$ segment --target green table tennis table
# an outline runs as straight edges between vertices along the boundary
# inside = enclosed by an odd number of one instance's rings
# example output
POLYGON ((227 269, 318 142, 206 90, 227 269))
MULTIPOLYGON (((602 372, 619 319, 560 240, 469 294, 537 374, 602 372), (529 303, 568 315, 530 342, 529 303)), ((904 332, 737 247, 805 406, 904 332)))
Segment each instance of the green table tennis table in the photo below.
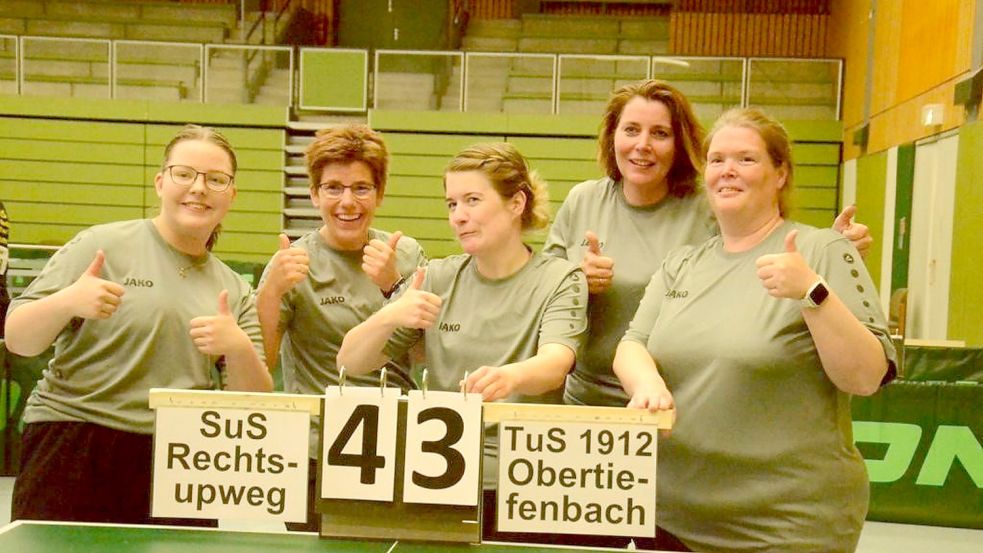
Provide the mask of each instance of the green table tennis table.
POLYGON ((195 528, 26 521, 17 521, 0 528, 0 551, 22 553, 269 553, 299 553, 316 552, 347 553, 433 553, 445 551, 456 553, 559 553, 563 550, 578 551, 618 551, 609 549, 565 548, 549 546, 491 543, 472 545, 409 542, 386 540, 357 540, 325 539, 311 533, 264 533, 195 528))

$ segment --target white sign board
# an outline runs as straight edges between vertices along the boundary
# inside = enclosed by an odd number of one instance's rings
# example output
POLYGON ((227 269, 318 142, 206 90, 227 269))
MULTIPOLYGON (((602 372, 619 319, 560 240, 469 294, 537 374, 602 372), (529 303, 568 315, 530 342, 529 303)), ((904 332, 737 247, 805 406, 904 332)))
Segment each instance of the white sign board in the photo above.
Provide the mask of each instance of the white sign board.
POLYGON ((344 387, 327 387, 324 407, 321 461, 321 499, 351 499, 385 501, 394 501, 398 402, 401 392, 398 388, 344 387))
POLYGON ((573 422, 529 422, 503 421, 500 425, 499 473, 497 518, 499 531, 651 537, 655 536, 656 437, 657 429, 650 425, 573 422))
POLYGON ((158 407, 156 413, 152 516, 184 518, 278 520, 293 522, 305 522, 308 479, 308 448, 310 417, 308 412, 225 408, 185 407, 158 407))
POLYGON ((431 391, 425 393, 415 390, 409 392, 407 407, 405 465, 403 491, 403 502, 414 503, 473 506, 478 504, 481 456, 482 452, 481 395, 431 391))

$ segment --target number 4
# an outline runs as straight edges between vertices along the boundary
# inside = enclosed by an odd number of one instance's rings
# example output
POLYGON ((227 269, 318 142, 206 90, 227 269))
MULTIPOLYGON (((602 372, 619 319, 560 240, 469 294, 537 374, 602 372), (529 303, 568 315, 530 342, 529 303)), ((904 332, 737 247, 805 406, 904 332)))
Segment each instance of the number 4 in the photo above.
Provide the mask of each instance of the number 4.
POLYGON ((399 388, 388 388, 381 394, 379 388, 346 387, 343 392, 337 387, 329 387, 326 392, 323 420, 324 431, 322 441, 321 497, 327 499, 353 499, 383 501, 393 501, 395 485, 396 445, 399 388))
POLYGON ((376 470, 386 467, 386 458, 377 454, 377 450, 379 419, 379 407, 375 405, 363 405, 357 405, 347 422, 330 447, 327 458, 329 464, 336 466, 360 467, 360 480, 362 484, 373 485, 376 480, 376 470), (363 425, 361 450, 360 454, 350 454, 342 452, 360 425, 363 425))

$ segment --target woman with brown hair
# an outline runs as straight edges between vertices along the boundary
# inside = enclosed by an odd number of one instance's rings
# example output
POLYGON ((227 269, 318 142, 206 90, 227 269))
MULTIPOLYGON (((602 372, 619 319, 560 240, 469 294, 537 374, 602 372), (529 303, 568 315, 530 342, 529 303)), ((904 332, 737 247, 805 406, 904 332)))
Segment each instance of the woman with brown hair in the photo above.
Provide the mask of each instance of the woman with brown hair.
MULTIPOLYGON (((611 368, 617 344, 626 330, 652 274, 658 269, 668 252, 680 246, 701 243, 718 232, 699 184, 703 130, 685 96, 677 89, 659 80, 647 80, 622 86, 613 93, 602 119, 598 142, 598 159, 607 176, 578 184, 570 192, 556 216, 543 251, 548 254, 579 262, 587 277, 590 288, 589 311, 590 329, 585 350, 567 381, 564 400, 573 404, 624 406, 629 399, 611 368)), ((834 227, 852 239, 861 251, 871 243, 866 226, 850 223, 854 208, 848 208, 837 220, 834 227)))
MULTIPOLYGON (((337 385, 340 379, 335 359, 345 334, 378 310, 403 280, 411 275, 427 261, 418 241, 399 232, 390 233, 372 227, 376 210, 383 202, 388 175, 389 153, 381 135, 362 124, 348 124, 319 131, 306 151, 310 200, 321 216, 321 225, 291 244, 285 235, 280 236, 280 247, 269 263, 257 290, 257 303, 267 356, 272 365, 280 355, 286 392, 319 395, 330 385, 337 385)), ((318 423, 315 419, 311 427, 308 517, 306 524, 287 523, 287 528, 297 531, 318 531, 320 518, 315 509, 318 423)), ((414 388, 408 356, 400 356, 386 363, 388 385, 408 389, 414 388)), ((348 385, 378 385, 379 371, 369 374, 348 377, 348 385)))
POLYGON ((165 148, 163 164, 153 180, 161 209, 154 218, 97 225, 81 232, 55 254, 25 292, 12 302, 6 325, 7 349, 24 356, 37 355, 54 343, 54 356, 26 404, 21 466, 13 492, 12 518, 127 523, 160 523, 150 515, 153 415, 147 404, 150 387, 271 391, 273 382, 264 362, 260 329, 251 289, 236 273, 210 253, 222 221, 235 199, 236 157, 226 138, 212 129, 190 125, 181 130, 165 148))

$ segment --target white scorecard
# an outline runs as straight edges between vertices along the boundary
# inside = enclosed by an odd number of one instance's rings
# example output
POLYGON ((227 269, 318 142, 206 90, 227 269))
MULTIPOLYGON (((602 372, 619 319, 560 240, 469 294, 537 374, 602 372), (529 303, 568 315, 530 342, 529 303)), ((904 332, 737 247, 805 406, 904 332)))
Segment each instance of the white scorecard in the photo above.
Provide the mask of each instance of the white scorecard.
POLYGON ((151 390, 150 406, 156 408, 152 514, 156 517, 269 520, 303 522, 306 518, 310 413, 318 407, 303 398, 281 394, 244 394, 212 391, 161 390, 151 390))
POLYGON ((321 459, 321 482, 331 484, 321 486, 321 499, 353 499, 383 501, 393 501, 396 463, 396 442, 399 388, 351 387, 344 387, 330 386, 326 391, 324 408, 321 459))
POLYGON ((559 533, 643 537, 656 535, 655 508, 657 433, 660 427, 669 428, 672 423, 672 412, 654 413, 630 409, 568 406, 531 406, 501 404, 486 407, 485 418, 499 421, 499 470, 497 500, 497 530, 512 532, 559 533))
POLYGON ((410 391, 407 403, 406 442, 403 499, 405 503, 417 503, 472 506, 478 504, 480 484, 480 464, 482 452, 481 395, 457 392, 417 391, 410 391))

